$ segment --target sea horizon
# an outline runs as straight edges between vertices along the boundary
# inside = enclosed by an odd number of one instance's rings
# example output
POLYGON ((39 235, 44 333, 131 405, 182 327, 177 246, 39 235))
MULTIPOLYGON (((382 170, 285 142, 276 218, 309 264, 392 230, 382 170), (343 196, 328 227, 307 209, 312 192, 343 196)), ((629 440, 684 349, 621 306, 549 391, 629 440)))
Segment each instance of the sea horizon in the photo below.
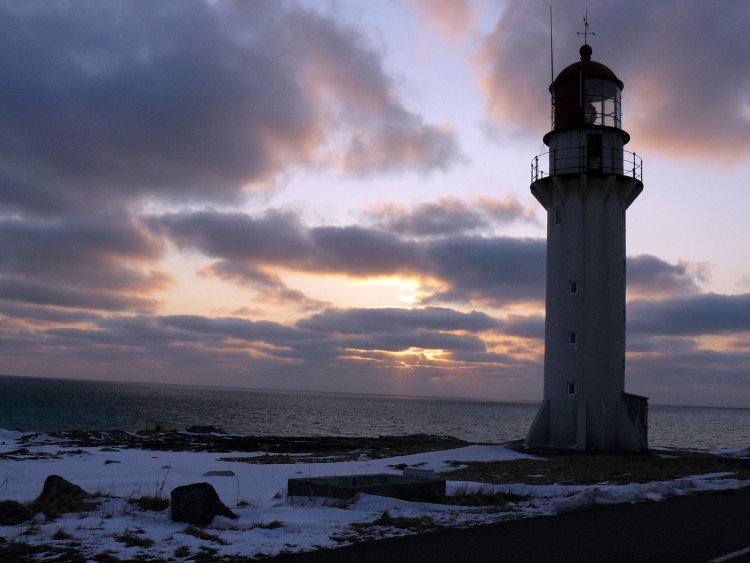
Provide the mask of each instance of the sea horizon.
MULTIPOLYGON (((504 404, 539 405, 544 399, 514 399, 486 398, 467 396, 437 395, 419 395, 339 391, 312 389, 249 387, 230 385, 215 385, 188 383, 160 382, 135 380, 104 379, 8 374, 0 374, 0 378, 11 378, 56 381, 65 381, 79 383, 91 382, 91 383, 144 385, 221 390, 232 390, 305 394, 317 394, 337 396, 367 397, 397 399, 417 399, 480 402, 484 402, 504 404)), ((649 402, 649 407, 671 407, 705 409, 717 409, 750 410, 750 406, 735 406, 711 404, 702 405, 696 404, 667 403, 661 402, 655 403, 649 402)))
MULTIPOLYGON (((466 397, 435 397, 301 390, 245 388, 164 383, 2 375, 0 379, 0 428, 37 432, 116 429, 135 432, 144 429, 149 421, 165 422, 176 430, 196 426, 212 426, 230 434, 253 436, 327 436, 372 437, 387 435, 431 434, 452 437, 475 443, 505 443, 524 439, 538 410, 539 401, 507 401, 466 397)), ((649 405, 649 446, 689 449, 743 448, 750 444, 750 408, 680 405, 649 405)))

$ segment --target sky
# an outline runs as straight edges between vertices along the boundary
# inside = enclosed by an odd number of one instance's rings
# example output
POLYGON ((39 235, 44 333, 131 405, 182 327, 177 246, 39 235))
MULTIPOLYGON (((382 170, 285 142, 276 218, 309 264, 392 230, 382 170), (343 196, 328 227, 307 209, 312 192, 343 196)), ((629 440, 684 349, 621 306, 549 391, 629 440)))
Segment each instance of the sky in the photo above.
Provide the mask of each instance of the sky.
POLYGON ((550 64, 550 2, 505 0, 170 1, 0 2, 0 120, 0 374, 260 388, 541 401, 543 377, 545 216, 529 190, 531 160, 546 150, 541 138, 550 129, 549 77, 577 60, 587 7, 594 59, 608 65, 623 82, 623 128, 632 136, 627 148, 643 158, 644 191, 628 211, 628 311, 626 390, 661 404, 750 407, 750 269, 746 241, 750 198, 745 175, 750 159, 750 2, 670 1, 552 1, 554 66, 550 64))

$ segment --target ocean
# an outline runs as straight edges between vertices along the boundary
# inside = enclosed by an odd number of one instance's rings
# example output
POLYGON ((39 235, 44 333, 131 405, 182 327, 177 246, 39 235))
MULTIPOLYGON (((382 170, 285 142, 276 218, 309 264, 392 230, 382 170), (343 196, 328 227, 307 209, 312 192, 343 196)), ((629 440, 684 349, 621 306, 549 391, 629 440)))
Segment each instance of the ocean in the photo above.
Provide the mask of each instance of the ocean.
MULTIPOLYGON (((536 412, 538 404, 460 399, 387 396, 282 391, 116 382, 88 381, 0 376, 0 428, 33 431, 120 429, 134 431, 144 428, 147 420, 166 421, 178 429, 195 425, 211 425, 233 434, 291 436, 359 436, 402 435, 420 433, 447 435, 470 441, 497 443, 524 438, 536 412)), ((651 405, 649 409, 649 442, 651 447, 689 448, 693 449, 742 448, 750 446, 750 409, 740 409, 651 405)))

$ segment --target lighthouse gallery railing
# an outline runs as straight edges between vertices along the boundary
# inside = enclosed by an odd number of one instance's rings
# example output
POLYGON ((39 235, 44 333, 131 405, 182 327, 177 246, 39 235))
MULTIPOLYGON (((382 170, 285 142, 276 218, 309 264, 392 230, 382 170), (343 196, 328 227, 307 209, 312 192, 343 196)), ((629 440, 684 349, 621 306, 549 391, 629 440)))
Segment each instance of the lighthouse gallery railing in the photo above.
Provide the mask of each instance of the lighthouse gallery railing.
POLYGON ((642 160, 636 153, 614 148, 610 151, 604 151, 604 155, 595 157, 588 157, 586 147, 582 146, 550 151, 536 156, 531 163, 531 183, 551 175, 583 173, 616 174, 630 176, 642 182, 643 167, 642 160))

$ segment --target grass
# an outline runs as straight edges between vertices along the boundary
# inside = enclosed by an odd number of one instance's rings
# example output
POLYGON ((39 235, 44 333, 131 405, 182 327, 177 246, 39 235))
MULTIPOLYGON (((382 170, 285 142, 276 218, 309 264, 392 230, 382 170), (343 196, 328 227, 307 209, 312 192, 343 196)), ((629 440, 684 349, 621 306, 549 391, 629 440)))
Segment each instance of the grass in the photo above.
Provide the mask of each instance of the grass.
POLYGON ((490 486, 480 488, 476 490, 470 489, 467 482, 452 495, 446 496, 434 501, 441 504, 464 506, 505 506, 527 500, 531 497, 495 490, 490 486))
POLYGON ((284 526, 283 522, 279 520, 274 520, 270 522, 260 522, 253 525, 250 529, 275 529, 280 528, 284 526))
POLYGON ((202 540, 214 542, 222 545, 226 545, 228 543, 219 536, 205 531, 201 529, 191 525, 183 529, 183 533, 187 534, 202 540))
POLYGON ((63 541, 67 540, 71 540, 75 538, 63 528, 59 528, 52 537, 53 540, 63 541))
POLYGON ((186 546, 181 546, 177 548, 176 548, 174 552, 174 557, 179 558, 187 558, 190 554, 190 548, 186 546))
POLYGON ((128 503, 136 505, 141 511, 150 511, 161 512, 167 509, 170 505, 170 500, 164 496, 146 494, 141 496, 127 498, 128 503))
POLYGON ((524 483, 534 485, 544 484, 589 485, 601 483, 622 484, 673 480, 693 475, 726 472, 740 479, 750 479, 750 459, 719 456, 706 453, 670 450, 668 454, 656 451, 641 453, 614 453, 540 452, 544 459, 526 459, 492 462, 455 462, 456 469, 443 473, 443 476, 452 480, 488 483, 524 483))
POLYGON ((137 547, 146 548, 150 547, 154 545, 154 541, 152 539, 145 537, 141 537, 131 532, 127 532, 113 537, 119 542, 122 543, 127 547, 137 547))
POLYGON ((8 500, 4 501, 0 501, 0 525, 7 526, 15 525, 29 520, 33 517, 34 513, 28 505, 12 500, 8 500))
POLYGON ((386 509, 378 518, 371 522, 367 523, 355 523, 351 525, 353 529, 360 531, 365 531, 372 528, 378 527, 395 528, 395 529, 417 533, 435 530, 439 528, 438 524, 429 516, 405 517, 392 516, 386 509))
POLYGON ((20 541, 12 541, 5 543, 0 542, 0 562, 6 563, 35 563, 41 560, 48 561, 54 561, 58 563, 85 563, 89 560, 81 554, 75 547, 46 544, 35 545, 20 541))

